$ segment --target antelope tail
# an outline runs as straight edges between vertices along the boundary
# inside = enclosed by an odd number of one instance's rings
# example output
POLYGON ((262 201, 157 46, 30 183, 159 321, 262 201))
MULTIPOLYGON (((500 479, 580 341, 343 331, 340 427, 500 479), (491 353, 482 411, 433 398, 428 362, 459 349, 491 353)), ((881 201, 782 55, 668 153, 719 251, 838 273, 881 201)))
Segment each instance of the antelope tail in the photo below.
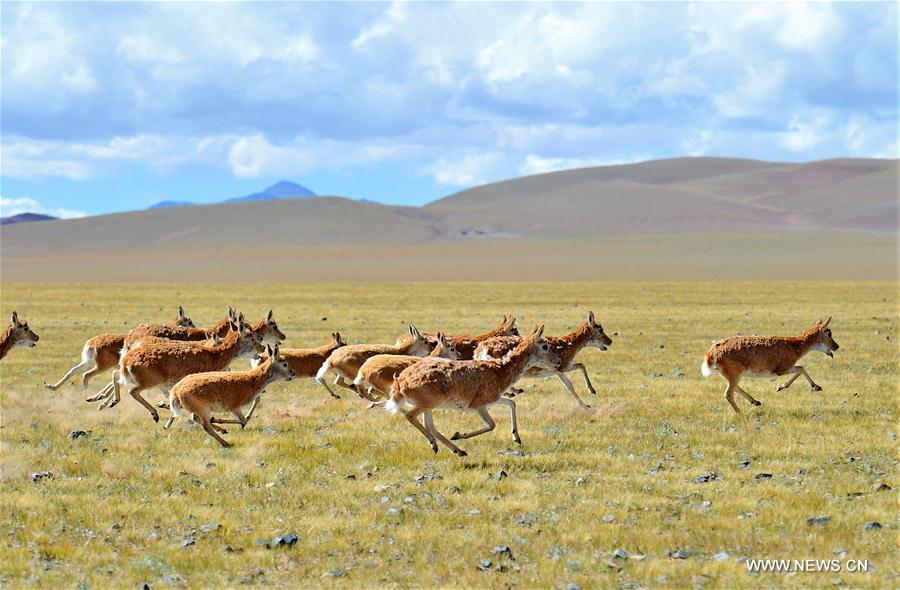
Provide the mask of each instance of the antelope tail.
POLYGON ((395 377, 391 388, 390 397, 385 404, 385 409, 394 414, 401 411, 401 406, 404 398, 400 392, 399 379, 395 377))

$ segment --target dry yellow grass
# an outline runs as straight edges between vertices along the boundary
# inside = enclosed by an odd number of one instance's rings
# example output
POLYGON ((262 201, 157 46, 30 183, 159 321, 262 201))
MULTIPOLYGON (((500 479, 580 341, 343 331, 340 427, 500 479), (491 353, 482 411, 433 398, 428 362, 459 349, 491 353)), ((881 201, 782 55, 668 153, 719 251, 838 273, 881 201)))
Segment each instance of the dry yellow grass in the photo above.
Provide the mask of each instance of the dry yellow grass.
MULTIPOLYGON (((61 285, 3 284, 1 313, 5 319, 13 308, 42 336, 37 350, 16 349, 0 363, 2 487, 0 513, 0 585, 49 587, 222 586, 434 587, 686 587, 731 588, 832 586, 889 587, 897 585, 897 286, 893 283, 786 283, 301 285, 297 284, 61 285), (80 386, 66 385, 55 393, 42 388, 77 362, 84 339, 102 331, 123 331, 139 321, 169 321, 180 303, 199 325, 213 324, 231 304, 255 320, 271 306, 290 346, 319 345, 338 329, 351 341, 392 341, 410 321, 427 330, 483 331, 508 312, 520 315, 524 327, 546 322, 548 334, 570 331, 593 309, 615 342, 609 351, 582 353, 599 396, 585 395, 596 411, 583 414, 556 381, 525 381, 526 393, 518 398, 521 446, 510 441, 508 414, 497 410, 498 429, 462 444, 469 458, 432 454, 423 437, 399 417, 372 410, 351 394, 336 402, 311 381, 272 385, 247 429, 230 428, 234 449, 223 451, 204 432, 183 422, 165 432, 131 399, 104 413, 81 401, 80 386), (738 419, 724 402, 722 379, 701 380, 698 368, 710 340, 740 332, 798 333, 824 315, 833 315, 834 336, 842 347, 833 360, 817 354, 803 362, 824 391, 813 395, 801 382, 778 394, 772 381, 747 381, 746 388, 765 405, 755 409, 741 402, 746 418, 738 419), (869 573, 747 574, 743 558, 868 559, 869 573), (253 542, 285 533, 300 537, 293 549, 266 549, 253 542), (53 477, 32 483, 31 473, 47 470, 53 477), (696 484, 693 479, 714 470, 715 481, 696 484), (807 518, 830 516, 827 525, 807 525, 807 518), (492 548, 507 545, 513 556, 492 555, 492 548), (871 520, 882 523, 882 530, 863 531, 871 520), (88 430, 88 437, 68 439, 73 430, 88 430), (490 477, 502 469, 509 475, 498 482, 490 477), (613 558, 618 547, 633 558, 613 558), (875 491, 882 481, 894 490, 875 491)), ((437 414, 437 426, 447 433, 478 422, 477 416, 437 414)))

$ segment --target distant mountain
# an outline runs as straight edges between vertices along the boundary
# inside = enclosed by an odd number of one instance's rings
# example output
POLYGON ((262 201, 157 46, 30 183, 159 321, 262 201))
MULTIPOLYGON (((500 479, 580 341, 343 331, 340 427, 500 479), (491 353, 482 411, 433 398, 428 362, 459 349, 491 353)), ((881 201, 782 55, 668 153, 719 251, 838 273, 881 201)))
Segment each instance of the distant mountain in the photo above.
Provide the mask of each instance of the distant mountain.
POLYGON ((288 181, 281 181, 259 192, 237 198, 227 199, 225 203, 234 202, 261 201, 288 198, 298 198, 315 197, 316 193, 301 185, 288 181))
POLYGON ((34 222, 55 220, 59 219, 57 217, 41 214, 25 212, 23 213, 7 217, 0 218, 0 225, 4 225, 29 222, 34 222))
MULTIPOLYGON (((282 180, 260 192, 240 197, 227 199, 218 203, 250 202, 263 201, 292 198, 305 198, 318 196, 313 191, 301 185, 288 181, 282 180)), ((178 201, 166 200, 147 207, 148 210, 192 206, 198 204, 188 201, 178 201)))
POLYGON ((187 201, 177 201, 165 200, 167 201, 162 201, 148 207, 147 209, 159 209, 177 207, 193 206, 194 203, 187 201))

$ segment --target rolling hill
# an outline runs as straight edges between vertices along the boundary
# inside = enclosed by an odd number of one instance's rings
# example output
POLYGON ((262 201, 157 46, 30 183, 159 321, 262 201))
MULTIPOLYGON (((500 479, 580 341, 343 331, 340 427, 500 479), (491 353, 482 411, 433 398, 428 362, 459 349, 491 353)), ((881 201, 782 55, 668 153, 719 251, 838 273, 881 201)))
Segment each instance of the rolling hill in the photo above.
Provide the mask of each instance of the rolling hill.
POLYGON ((395 207, 337 197, 232 202, 214 205, 150 210, 23 226, 3 227, 1 268, 5 280, 90 276, 96 280, 214 280, 242 274, 248 280, 432 279, 599 278, 791 278, 800 273, 809 278, 895 278, 897 274, 898 206, 898 160, 830 160, 797 165, 725 158, 681 158, 624 165, 562 171, 493 183, 466 190, 421 207, 395 207))

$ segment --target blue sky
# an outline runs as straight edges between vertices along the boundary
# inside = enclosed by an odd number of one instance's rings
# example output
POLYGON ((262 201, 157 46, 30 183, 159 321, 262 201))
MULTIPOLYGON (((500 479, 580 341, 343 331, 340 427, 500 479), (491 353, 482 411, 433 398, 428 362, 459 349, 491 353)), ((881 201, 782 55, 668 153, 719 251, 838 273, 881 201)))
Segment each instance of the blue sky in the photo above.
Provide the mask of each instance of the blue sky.
POLYGON ((22 4, 2 3, 2 137, 0 175, 3 215, 30 209, 68 216, 137 209, 165 199, 211 202, 254 192, 282 178, 298 182, 320 193, 417 205, 479 183, 552 170, 687 155, 723 155, 785 161, 804 161, 840 156, 898 158, 898 4, 670 3, 337 4, 301 3, 102 3, 22 4))

